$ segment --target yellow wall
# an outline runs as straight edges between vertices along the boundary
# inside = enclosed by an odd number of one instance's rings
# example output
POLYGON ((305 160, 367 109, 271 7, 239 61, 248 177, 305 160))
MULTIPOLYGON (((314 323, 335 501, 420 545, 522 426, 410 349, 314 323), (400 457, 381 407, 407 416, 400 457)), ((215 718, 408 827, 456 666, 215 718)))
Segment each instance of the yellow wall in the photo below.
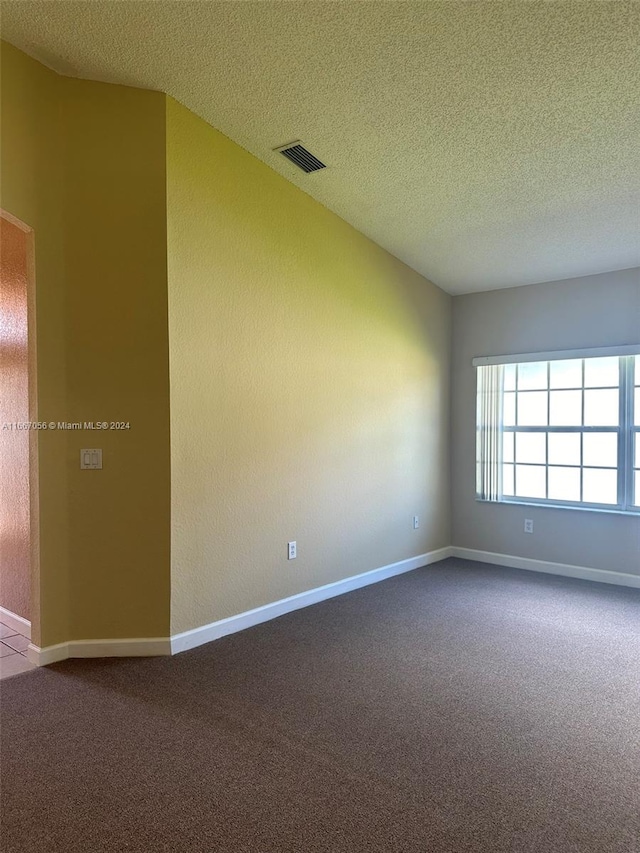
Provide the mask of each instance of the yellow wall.
POLYGON ((448 445, 450 298, 164 94, 60 77, 6 44, 2 48, 2 207, 35 230, 38 369, 37 416, 44 421, 126 421, 131 429, 120 432, 39 432, 41 569, 34 595, 35 643, 45 646, 71 639, 161 637, 173 632, 189 629, 295 593, 449 544, 448 445), (79 471, 79 449, 94 446, 104 448, 103 472, 79 471), (286 561, 286 541, 298 540, 298 560, 286 561), (421 529, 412 530, 412 515, 421 515, 421 529))
POLYGON ((130 421, 127 432, 39 432, 40 589, 35 592, 35 627, 40 620, 42 633, 34 642, 44 646, 71 639, 166 636, 169 629, 169 440, 165 172, 165 98, 162 94, 59 77, 4 42, 2 46, 2 207, 34 229, 36 280, 38 415, 44 421, 130 421), (103 447, 104 471, 79 471, 79 448, 103 447))
POLYGON ((180 632, 333 581, 449 545, 448 450, 450 298, 177 103, 167 99, 167 178, 172 486, 172 633, 180 632), (296 539, 299 557, 288 563, 285 543, 296 539), (420 515, 421 529, 412 530, 412 515, 420 515))

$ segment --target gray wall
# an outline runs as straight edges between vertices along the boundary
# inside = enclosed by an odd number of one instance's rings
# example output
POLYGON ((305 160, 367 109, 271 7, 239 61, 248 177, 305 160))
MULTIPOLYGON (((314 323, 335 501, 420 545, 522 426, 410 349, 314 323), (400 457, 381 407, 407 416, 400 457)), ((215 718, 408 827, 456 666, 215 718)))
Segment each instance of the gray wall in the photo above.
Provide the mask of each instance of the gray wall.
POLYGON ((496 355, 640 343, 640 268, 556 282, 465 295, 454 298, 452 429, 452 533, 455 546, 598 569, 640 574, 640 517, 572 509, 557 509, 482 503, 475 500, 475 371, 471 364, 473 356, 496 355), (523 534, 524 517, 534 519, 534 535, 523 534))

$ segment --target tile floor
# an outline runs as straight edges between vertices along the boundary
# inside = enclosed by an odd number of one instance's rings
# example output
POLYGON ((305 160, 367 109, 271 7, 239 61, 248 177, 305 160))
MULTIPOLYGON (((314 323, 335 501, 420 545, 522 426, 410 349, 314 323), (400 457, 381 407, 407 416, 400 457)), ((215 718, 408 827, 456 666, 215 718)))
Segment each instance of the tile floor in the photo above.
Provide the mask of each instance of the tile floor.
POLYGON ((0 680, 37 668, 26 658, 26 650, 29 644, 30 640, 0 621, 0 680))

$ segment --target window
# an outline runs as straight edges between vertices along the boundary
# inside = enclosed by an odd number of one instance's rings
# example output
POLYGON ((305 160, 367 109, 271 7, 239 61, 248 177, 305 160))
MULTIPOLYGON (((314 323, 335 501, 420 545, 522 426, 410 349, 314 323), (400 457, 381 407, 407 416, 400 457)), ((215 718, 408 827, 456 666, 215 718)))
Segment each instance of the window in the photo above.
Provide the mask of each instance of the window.
POLYGON ((629 347, 603 353, 562 353, 475 359, 477 370, 477 496, 480 500, 640 512, 640 348, 629 347))

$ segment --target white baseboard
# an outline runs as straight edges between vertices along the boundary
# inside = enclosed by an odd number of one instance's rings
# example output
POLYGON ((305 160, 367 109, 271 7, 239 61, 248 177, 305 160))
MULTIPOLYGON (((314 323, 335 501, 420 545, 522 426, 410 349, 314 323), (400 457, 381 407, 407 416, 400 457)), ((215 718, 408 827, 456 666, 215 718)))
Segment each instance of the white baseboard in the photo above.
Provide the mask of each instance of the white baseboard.
MULTIPOLYGON (((640 575, 551 562, 454 546, 449 546, 332 583, 166 638, 109 639, 72 641, 42 648, 30 644, 26 655, 33 664, 43 666, 70 658, 157 656, 174 654, 194 648, 222 637, 271 620, 285 614, 448 558, 453 557, 532 571, 631 587, 640 588, 640 575)), ((30 622, 0 607, 0 620, 26 636, 30 636, 30 622)))
POLYGON ((439 561, 451 556, 451 549, 447 547, 401 561, 307 591, 289 597, 200 627, 171 636, 171 654, 189 650, 222 637, 271 620, 277 617, 348 592, 439 561))
POLYGON ((451 556, 451 549, 446 547, 313 589, 222 620, 175 635, 170 638, 150 638, 87 640, 74 641, 41 648, 31 644, 27 650, 27 658, 39 667, 71 658, 89 658, 169 655, 188 650, 227 635, 270 620, 285 614, 342 594, 439 561, 451 556))
POLYGON ((132 639, 109 639, 72 641, 42 648, 30 644, 27 650, 27 658, 39 667, 70 658, 130 657, 141 656, 159 656, 171 654, 171 644, 169 638, 134 638, 132 639))
POLYGON ((450 550, 450 556, 508 567, 569 577, 631 587, 640 588, 640 575, 551 562, 460 547, 452 546, 450 550))
POLYGON ((26 652, 26 656, 29 661, 37 666, 43 666, 69 658, 69 643, 63 643, 52 646, 41 648, 33 644, 29 645, 26 652))
POLYGON ((1 606, 0 607, 0 622, 2 622, 20 634, 30 639, 31 637, 31 622, 24 618, 1 606))

